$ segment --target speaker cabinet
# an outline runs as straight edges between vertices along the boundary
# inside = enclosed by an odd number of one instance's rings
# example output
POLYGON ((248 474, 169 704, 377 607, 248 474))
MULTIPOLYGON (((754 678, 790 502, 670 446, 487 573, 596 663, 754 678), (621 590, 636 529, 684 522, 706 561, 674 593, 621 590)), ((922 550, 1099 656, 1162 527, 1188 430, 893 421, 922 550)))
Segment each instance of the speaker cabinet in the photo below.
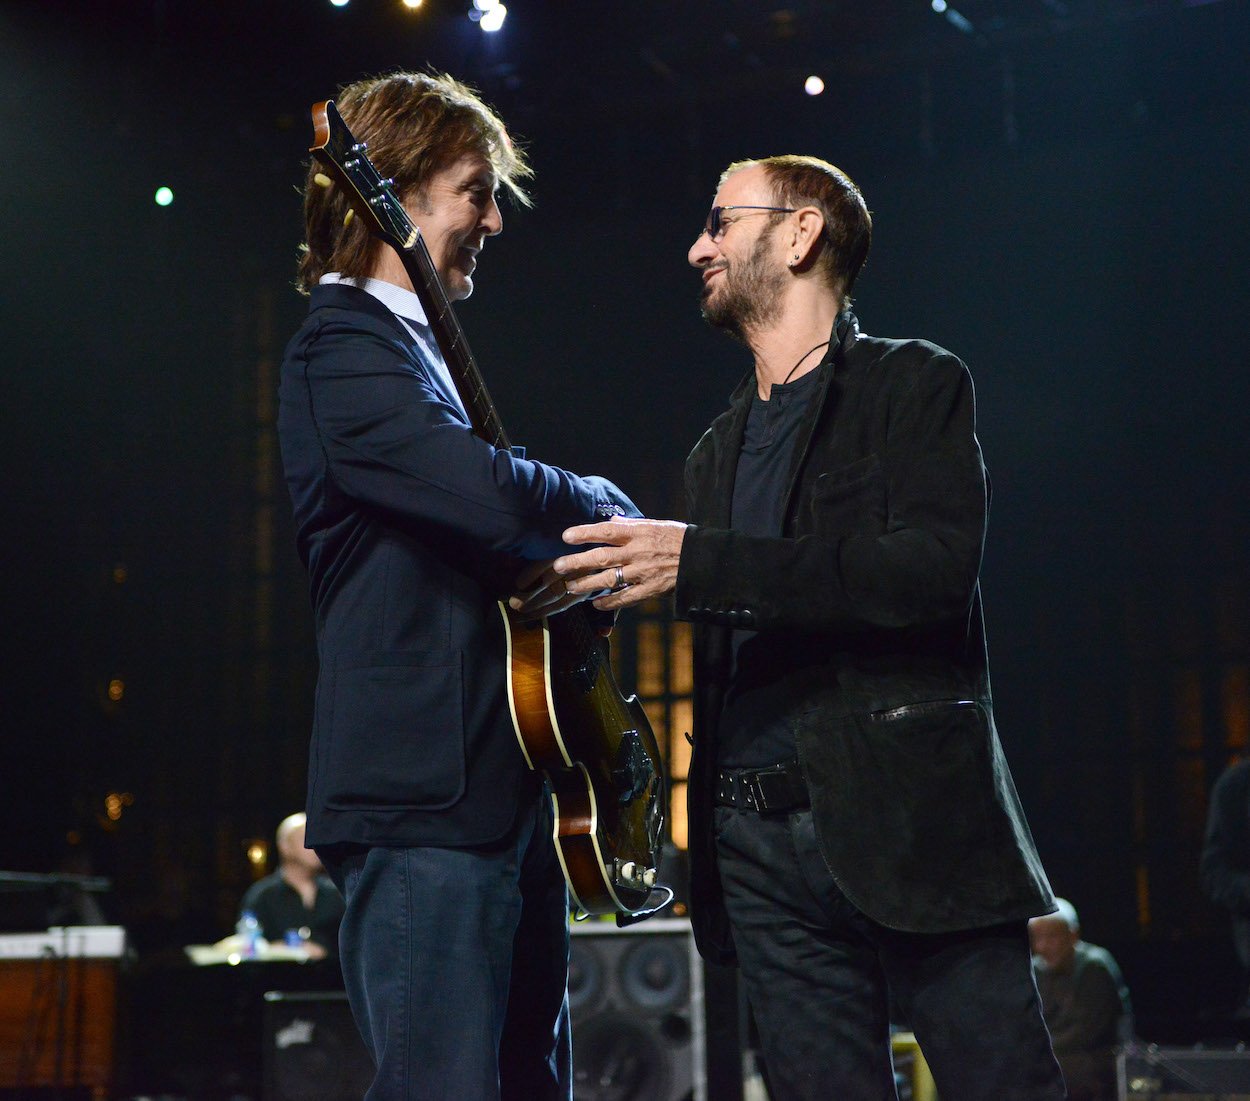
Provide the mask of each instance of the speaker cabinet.
POLYGON ((265 994, 263 1064, 265 1101, 359 1101, 374 1078, 374 1064, 356 1027, 343 991, 287 993, 270 991, 265 994))
POLYGON ((1250 1052, 1244 1050, 1165 1047, 1154 1045, 1132 1044, 1117 1055, 1118 1097, 1123 1101, 1250 1101, 1250 1052))
POLYGON ((653 918, 622 930, 606 923, 588 922, 574 926, 571 941, 569 992, 573 1031, 574 1095, 577 1101, 705 1101, 704 1044, 701 971, 688 921, 653 918))

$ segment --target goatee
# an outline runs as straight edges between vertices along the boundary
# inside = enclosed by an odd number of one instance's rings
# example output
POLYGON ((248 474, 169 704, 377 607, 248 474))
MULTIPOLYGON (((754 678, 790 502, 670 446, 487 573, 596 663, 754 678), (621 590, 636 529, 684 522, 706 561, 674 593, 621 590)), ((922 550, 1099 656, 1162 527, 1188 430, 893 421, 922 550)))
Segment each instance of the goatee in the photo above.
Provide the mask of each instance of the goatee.
POLYGON ((786 271, 768 256, 771 231, 760 235, 746 260, 726 263, 719 291, 705 292, 700 313, 710 325, 723 329, 739 339, 744 339, 747 331, 765 328, 781 314, 781 294, 786 284, 786 271))

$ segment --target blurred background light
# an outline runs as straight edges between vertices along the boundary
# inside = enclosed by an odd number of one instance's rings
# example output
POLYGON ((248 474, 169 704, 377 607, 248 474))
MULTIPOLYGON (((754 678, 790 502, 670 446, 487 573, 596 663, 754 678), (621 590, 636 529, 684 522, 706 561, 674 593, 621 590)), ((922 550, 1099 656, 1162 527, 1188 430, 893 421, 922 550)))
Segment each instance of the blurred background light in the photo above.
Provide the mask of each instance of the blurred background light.
POLYGON ((174 197, 173 190, 166 186, 161 186, 155 191, 154 200, 158 206, 166 207, 172 204, 174 197))
POLYGON ((810 96, 817 96, 823 93, 825 89, 825 84, 822 78, 817 75, 811 75, 806 78, 804 85, 804 91, 810 96))
POLYGON ((483 12, 480 21, 480 25, 483 31, 492 33, 500 30, 503 25, 507 15, 507 7, 501 3, 496 3, 483 12))

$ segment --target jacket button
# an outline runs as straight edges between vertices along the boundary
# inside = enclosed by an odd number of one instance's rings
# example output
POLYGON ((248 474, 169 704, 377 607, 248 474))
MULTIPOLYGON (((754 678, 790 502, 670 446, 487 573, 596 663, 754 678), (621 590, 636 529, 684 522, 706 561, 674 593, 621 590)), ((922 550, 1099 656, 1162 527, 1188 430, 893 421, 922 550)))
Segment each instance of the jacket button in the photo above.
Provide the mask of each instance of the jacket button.
POLYGON ((753 626, 755 619, 753 611, 749 609, 742 609, 739 614, 740 622, 743 627, 749 627, 753 626))
POLYGON ((735 609, 731 609, 725 613, 725 616, 731 626, 737 626, 740 619, 739 611, 735 609))

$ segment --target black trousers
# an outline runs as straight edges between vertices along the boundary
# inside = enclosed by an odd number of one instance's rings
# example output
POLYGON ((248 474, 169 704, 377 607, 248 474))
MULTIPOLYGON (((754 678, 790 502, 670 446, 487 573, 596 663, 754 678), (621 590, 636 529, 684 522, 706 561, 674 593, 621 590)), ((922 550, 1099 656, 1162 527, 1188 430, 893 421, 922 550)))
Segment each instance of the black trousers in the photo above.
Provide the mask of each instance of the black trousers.
POLYGON ((894 931, 869 919, 843 896, 818 851, 810 809, 780 816, 718 806, 715 813, 718 864, 745 987, 757 1024, 774 1101, 897 1101, 889 1042, 891 998, 917 1037, 943 1101, 1055 1101, 1067 1095, 1040 1009, 1024 922, 950 934, 929 935, 894 931))

